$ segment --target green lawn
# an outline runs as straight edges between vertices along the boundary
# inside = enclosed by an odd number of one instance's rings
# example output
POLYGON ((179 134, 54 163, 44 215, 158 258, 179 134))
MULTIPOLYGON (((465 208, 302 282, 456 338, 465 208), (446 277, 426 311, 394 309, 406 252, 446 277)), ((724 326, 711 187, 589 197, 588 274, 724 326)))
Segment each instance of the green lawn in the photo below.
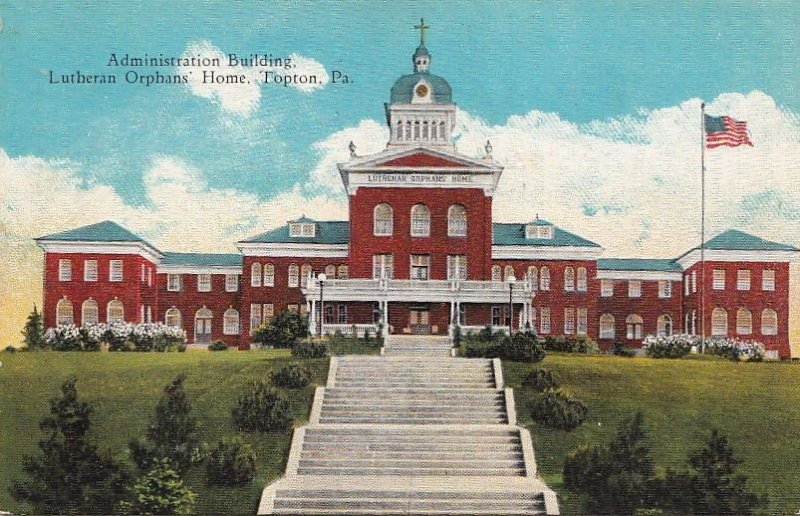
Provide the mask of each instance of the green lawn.
MULTIPOLYGON (((37 442, 41 435, 37 424, 49 410, 49 399, 57 395, 62 381, 69 375, 77 375, 80 398, 92 403, 95 408, 93 434, 102 447, 121 457, 127 456, 127 443, 134 437, 143 436, 164 386, 179 373, 187 374, 186 388, 199 424, 201 439, 213 446, 219 439, 236 433, 231 424, 230 411, 240 392, 254 379, 268 379, 268 372, 291 361, 287 350, 263 351, 254 350, 247 352, 126 353, 74 353, 70 352, 0 353, 0 393, 0 510, 23 512, 27 509, 13 501, 8 492, 12 480, 21 476, 22 454, 37 453, 37 442)), ((242 434, 253 445, 258 457, 258 472, 253 482, 244 488, 211 488, 204 484, 204 468, 196 468, 187 481, 198 494, 197 513, 255 513, 262 487, 283 473, 291 436, 287 434, 242 434)), ((313 386, 299 391, 289 391, 297 425, 307 420, 313 393, 313 386)), ((314 384, 323 385, 327 374, 327 358, 302 361, 313 372, 314 384)))
POLYGON ((561 472, 565 455, 580 444, 610 441, 621 418, 636 411, 642 410, 649 432, 654 458, 659 469, 683 467, 690 451, 702 447, 712 428, 718 428, 728 436, 738 458, 744 460, 738 470, 748 476, 752 489, 769 497, 768 512, 774 514, 795 514, 800 508, 800 363, 737 363, 715 358, 694 358, 679 360, 550 354, 540 365, 505 362, 505 379, 514 388, 519 422, 531 430, 540 473, 559 493, 563 514, 580 513, 581 504, 561 487, 561 472), (519 387, 528 370, 542 366, 554 372, 561 386, 585 402, 590 410, 587 419, 581 427, 570 433, 546 429, 531 421, 529 405, 533 392, 519 387))

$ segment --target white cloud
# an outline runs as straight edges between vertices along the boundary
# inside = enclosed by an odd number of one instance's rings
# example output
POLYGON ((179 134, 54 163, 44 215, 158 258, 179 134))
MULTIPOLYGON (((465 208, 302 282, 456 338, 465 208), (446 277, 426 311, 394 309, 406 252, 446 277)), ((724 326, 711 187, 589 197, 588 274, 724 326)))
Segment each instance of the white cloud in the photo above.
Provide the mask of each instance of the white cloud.
POLYGON ((223 111, 249 117, 258 107, 261 101, 263 84, 263 73, 267 71, 290 75, 313 75, 318 79, 315 84, 298 82, 290 83, 290 86, 305 93, 310 93, 325 86, 329 80, 327 71, 322 64, 315 60, 295 53, 290 56, 294 68, 289 69, 239 65, 231 66, 225 53, 208 40, 191 42, 181 56, 187 58, 196 57, 219 60, 220 66, 195 67, 178 67, 179 73, 186 74, 189 79, 189 89, 194 95, 217 102, 223 111), (207 80, 211 72, 217 76, 240 75, 244 76, 244 82, 222 83, 207 80))

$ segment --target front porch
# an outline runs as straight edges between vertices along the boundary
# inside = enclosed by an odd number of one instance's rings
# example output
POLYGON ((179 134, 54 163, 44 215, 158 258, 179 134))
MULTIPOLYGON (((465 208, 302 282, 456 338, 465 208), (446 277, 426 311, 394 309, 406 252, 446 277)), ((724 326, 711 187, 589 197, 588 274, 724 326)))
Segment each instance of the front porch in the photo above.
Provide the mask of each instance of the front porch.
POLYGON ((355 279, 326 280, 320 287, 319 279, 310 279, 304 291, 311 333, 333 334, 337 332, 347 335, 363 336, 365 331, 375 335, 381 329, 384 336, 391 334, 417 334, 450 335, 458 324, 464 332, 477 332, 489 325, 496 330, 508 331, 509 325, 516 329, 523 329, 531 322, 533 290, 528 282, 522 281, 512 283, 484 281, 435 280, 355 279))

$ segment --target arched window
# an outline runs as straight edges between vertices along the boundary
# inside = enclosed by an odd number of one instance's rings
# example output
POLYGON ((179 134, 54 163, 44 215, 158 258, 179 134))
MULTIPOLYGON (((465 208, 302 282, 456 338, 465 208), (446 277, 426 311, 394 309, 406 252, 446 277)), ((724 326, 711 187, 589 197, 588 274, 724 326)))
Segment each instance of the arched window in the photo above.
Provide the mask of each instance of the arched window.
POLYGON ((548 266, 542 266, 540 269, 540 290, 545 291, 550 291, 550 272, 548 266))
POLYGON ((88 299, 82 303, 82 325, 98 324, 99 320, 99 309, 98 305, 96 301, 92 299, 88 299))
POLYGON ((615 339, 615 318, 610 314, 603 314, 600 318, 599 338, 604 339, 615 339))
POLYGON ((673 331, 673 323, 672 318, 668 315, 665 314, 658 317, 657 322, 657 335, 662 336, 668 336, 672 335, 673 331))
POLYGON ((273 287, 275 283, 275 269, 273 264, 265 264, 263 268, 264 274, 264 283, 263 283, 265 287, 273 287))
POLYGON ((56 308, 57 321, 57 325, 63 325, 74 324, 73 311, 73 307, 72 302, 67 299, 62 299, 58 301, 56 308))
POLYGON ((239 317, 239 312, 232 308, 230 308, 224 312, 223 319, 223 334, 228 335, 238 335, 240 330, 239 317))
POLYGON ((513 266, 509 265, 506 265, 504 269, 503 279, 507 281, 510 277, 516 277, 515 272, 513 266))
POLYGON ((339 265, 338 270, 338 278, 341 279, 348 279, 349 277, 349 269, 348 265, 339 265))
POLYGON ((251 287, 260 287, 262 284, 261 274, 262 268, 260 263, 253 263, 251 266, 251 287))
POLYGON ((498 265, 493 265, 491 271, 491 280, 494 282, 501 282, 502 280, 502 268, 498 265))
POLYGON ((422 140, 427 140, 429 137, 429 132, 428 130, 429 126, 428 121, 423 121, 422 124, 422 140))
POLYGON ((417 204, 412 207, 411 212, 411 236, 420 237, 425 237, 430 236, 430 211, 428 207, 423 204, 417 204))
POLYGON ((455 237, 467 237, 467 216, 465 206, 458 204, 450 205, 448 212, 448 236, 455 237))
POLYGON ((641 339, 643 334, 643 321, 642 317, 637 314, 631 314, 626 318, 627 338, 630 339, 641 339))
POLYGON ((414 125, 414 135, 413 137, 415 141, 419 140, 420 138, 420 122, 415 120, 414 125))
POLYGON ((309 264, 304 264, 301 268, 301 287, 306 287, 308 280, 311 276, 313 272, 312 266, 309 264))
POLYGON ((124 307, 122 302, 116 299, 109 302, 107 306, 107 323, 119 323, 124 322, 124 307))
POLYGON ((577 267, 577 284, 576 288, 578 292, 586 292, 588 284, 587 279, 587 269, 584 267, 577 267))
POLYGON ((412 125, 411 121, 406 121, 405 124, 405 133, 404 140, 409 141, 412 139, 412 125))
POLYGON ((575 290, 575 272, 573 268, 568 266, 564 270, 564 290, 570 292, 575 290))
POLYGON ((712 312, 712 336, 727 336, 728 328, 728 319, 726 310, 721 308, 715 308, 712 312))
POLYGON ((396 139, 402 141, 403 139, 403 122, 402 120, 398 120, 396 126, 396 131, 395 133, 396 139))
POLYGON ((166 311, 165 316, 165 325, 173 327, 181 327, 182 324, 180 311, 175 307, 171 307, 166 311))
POLYGON ((737 312, 736 326, 738 335, 748 335, 752 334, 752 312, 748 309, 744 308, 740 308, 737 312))
POLYGON ((374 210, 374 236, 389 236, 393 234, 393 211, 390 205, 383 203, 377 205, 374 210))
POLYGON ((445 130, 445 122, 443 121, 439 123, 439 140, 444 140, 446 139, 445 130))
POLYGON ((778 334, 778 319, 777 312, 773 309, 767 308, 762 311, 761 318, 761 334, 768 336, 772 335, 773 336, 778 334))
POLYGON ((291 264, 288 269, 288 287, 297 287, 299 284, 299 267, 295 264, 291 264))
POLYGON ((527 269, 527 278, 528 282, 533 290, 538 289, 538 270, 536 266, 531 265, 527 269))

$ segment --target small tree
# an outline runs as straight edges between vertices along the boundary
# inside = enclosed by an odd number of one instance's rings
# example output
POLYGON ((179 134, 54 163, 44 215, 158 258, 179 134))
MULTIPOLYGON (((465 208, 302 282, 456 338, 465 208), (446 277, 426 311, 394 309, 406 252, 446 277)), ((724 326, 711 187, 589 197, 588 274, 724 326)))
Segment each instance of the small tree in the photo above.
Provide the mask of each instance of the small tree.
POLYGON ((274 391, 265 381, 256 381, 244 392, 240 396, 232 411, 232 418, 237 429, 247 432, 267 432, 284 431, 292 427, 292 416, 288 399, 274 391))
POLYGON ((290 348, 300 339, 305 338, 308 334, 308 319, 297 312, 285 310, 278 313, 273 319, 259 327, 253 331, 251 341, 263 347, 290 348))
POLYGON ((156 407, 154 420, 150 425, 147 432, 147 442, 133 441, 130 446, 135 461, 140 469, 149 469, 157 458, 165 458, 171 461, 174 467, 183 472, 191 465, 199 447, 196 437, 197 424, 195 419, 190 415, 191 407, 183 386, 185 375, 179 375, 165 387, 163 395, 156 407))
POLYGON ((250 482, 254 477, 256 470, 256 456, 251 446, 243 442, 241 438, 237 437, 230 440, 222 440, 210 454, 207 465, 207 480, 210 485, 241 485, 250 482))
POLYGON ((188 514, 193 512, 196 494, 184 484, 178 472, 174 470, 171 462, 165 458, 155 459, 148 471, 138 479, 131 489, 131 500, 123 505, 123 511, 133 514, 188 514))
POLYGON ((29 315, 25 324, 24 328, 21 332, 24 338, 24 344, 28 350, 37 350, 46 349, 48 346, 44 338, 43 321, 42 315, 34 304, 32 312, 29 315))
POLYGON ((61 388, 62 396, 51 400, 51 417, 44 418, 40 424, 41 430, 49 434, 39 442, 40 456, 26 457, 23 468, 29 477, 26 481, 16 482, 11 489, 11 494, 17 501, 31 503, 34 513, 114 513, 117 509, 117 504, 124 498, 128 479, 127 472, 106 454, 101 454, 88 437, 92 409, 87 403, 79 401, 76 386, 76 379, 72 377, 65 381, 61 388))

